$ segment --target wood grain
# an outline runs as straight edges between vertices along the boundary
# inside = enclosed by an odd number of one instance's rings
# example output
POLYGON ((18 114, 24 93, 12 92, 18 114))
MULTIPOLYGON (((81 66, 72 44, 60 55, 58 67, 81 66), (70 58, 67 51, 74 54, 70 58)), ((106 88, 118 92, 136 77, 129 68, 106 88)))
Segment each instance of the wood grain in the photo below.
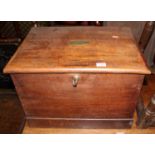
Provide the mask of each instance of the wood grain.
MULTIPOLYGON (((110 134, 108 133, 113 134, 113 133, 116 134, 122 133, 133 134, 155 134, 155 127, 150 127, 146 129, 138 129, 138 127, 136 125, 137 119, 137 115, 135 111, 133 119, 133 124, 131 129, 84 129, 66 128, 43 128, 29 127, 27 123, 26 124, 23 133, 31 133, 36 134, 34 133, 42 134, 46 134, 44 133, 51 134, 110 134)), ((148 85, 143 85, 141 93, 143 99, 146 107, 149 102, 150 102, 150 98, 151 98, 155 91, 155 75, 151 75, 149 76, 148 77, 148 85)))
MULTIPOLYGON (((128 74, 80 74, 80 79, 77 87, 73 87, 72 82, 72 78, 75 74, 11 74, 16 87, 18 94, 23 106, 28 120, 32 119, 35 124, 39 124, 34 122, 38 120, 43 125, 46 123, 51 125, 52 123, 48 123, 51 118, 51 122, 55 118, 61 125, 61 122, 67 120, 71 122, 74 120, 81 122, 83 121, 88 123, 92 119, 96 120, 96 124, 98 121, 100 125, 105 119, 114 119, 114 121, 126 119, 132 119, 140 91, 143 80, 144 75, 128 74), (45 123, 44 124, 42 120, 43 119, 45 123)), ((57 123, 53 123, 54 127, 57 123)))
POLYGON ((80 118, 76 119, 72 118, 71 119, 67 118, 68 119, 63 118, 59 119, 53 118, 46 119, 48 118, 42 118, 28 117, 27 119, 27 123, 28 123, 30 127, 34 127, 51 128, 49 127, 56 128, 70 128, 75 129, 73 128, 80 129, 102 129, 100 128, 109 129, 120 129, 131 128, 132 122, 133 124, 133 119, 78 119, 80 118))
POLYGON ((128 27, 130 28, 137 43, 139 42, 142 32, 144 28, 144 26, 146 22, 147 21, 109 21, 105 22, 105 24, 106 26, 110 26, 111 28, 111 26, 116 27, 128 27))
POLYGON ((155 128, 151 129, 136 129, 138 128, 132 129, 75 129, 71 128, 73 129, 61 128, 32 128, 28 126, 28 125, 27 123, 23 132, 25 134, 155 134, 155 128))
POLYGON ((72 118, 131 118, 133 114, 140 91, 143 79, 142 75, 115 74, 81 74, 79 82, 76 88, 72 86, 72 74, 16 74, 12 75, 16 88, 25 110, 26 115, 29 117, 39 117, 72 118))
POLYGON ((149 74, 150 72, 146 65, 142 55, 139 50, 132 35, 131 31, 127 28, 107 27, 103 28, 93 27, 46 27, 33 28, 15 54, 4 69, 4 72, 11 73, 18 94, 22 104, 29 124, 33 126, 47 126, 52 127, 69 126, 80 127, 88 126, 93 128, 96 127, 103 127, 105 123, 107 128, 112 127, 131 127, 131 123, 143 80, 145 74, 149 74), (79 76, 79 79, 77 87, 75 87, 75 77, 79 76))
POLYGON ((137 116, 135 112, 134 114, 134 121, 131 129, 86 129, 70 128, 43 128, 35 127, 31 127, 26 123, 25 127, 23 131, 23 134, 154 134, 155 132, 155 128, 142 129, 138 129, 136 125, 137 116))
POLYGON ((39 28, 33 28, 28 35, 11 60, 4 69, 4 73, 45 73, 80 72, 95 72, 126 73, 133 73, 148 74, 150 73, 136 44, 131 32, 129 28, 122 27, 116 28, 118 27, 41 27, 39 28), (95 63, 106 63, 106 67, 97 67, 95 63))

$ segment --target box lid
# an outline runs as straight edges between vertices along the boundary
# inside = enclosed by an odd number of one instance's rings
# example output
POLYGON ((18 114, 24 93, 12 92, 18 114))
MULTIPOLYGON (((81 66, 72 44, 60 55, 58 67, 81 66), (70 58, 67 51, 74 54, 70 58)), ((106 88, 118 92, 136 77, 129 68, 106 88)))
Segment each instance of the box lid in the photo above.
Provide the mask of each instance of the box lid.
POLYGON ((142 55, 135 41, 129 28, 123 27, 40 27, 36 28, 32 28, 31 30, 25 39, 4 69, 4 73, 53 73, 76 72, 96 72, 125 73, 130 73, 149 74, 150 72, 146 65, 142 55))

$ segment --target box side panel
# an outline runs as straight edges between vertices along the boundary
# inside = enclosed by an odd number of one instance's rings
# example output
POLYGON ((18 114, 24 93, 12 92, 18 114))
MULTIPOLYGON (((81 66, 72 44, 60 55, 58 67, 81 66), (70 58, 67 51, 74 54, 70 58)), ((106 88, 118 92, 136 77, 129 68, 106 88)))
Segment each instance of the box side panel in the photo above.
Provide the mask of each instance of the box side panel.
POLYGON ((17 92, 24 108, 27 117, 57 118, 94 118, 98 119, 102 118, 132 118, 138 98, 142 84, 143 79, 144 75, 126 74, 79 74, 80 79, 79 79, 77 87, 73 87, 72 82, 74 74, 13 74, 12 77, 16 87, 17 92))

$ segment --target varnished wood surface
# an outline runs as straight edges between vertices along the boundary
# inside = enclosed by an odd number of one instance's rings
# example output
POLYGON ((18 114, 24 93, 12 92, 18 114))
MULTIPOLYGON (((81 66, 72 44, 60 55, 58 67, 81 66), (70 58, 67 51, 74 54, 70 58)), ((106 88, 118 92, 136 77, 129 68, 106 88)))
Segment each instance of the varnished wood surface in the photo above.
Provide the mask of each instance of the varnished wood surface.
POLYGON ((91 118, 93 119, 87 118, 89 119, 77 118, 42 118, 28 117, 27 120, 27 122, 30 127, 35 127, 50 128, 66 128, 89 129, 124 129, 131 128, 133 121, 133 119, 97 119, 91 118))
POLYGON ((155 134, 155 128, 149 129, 136 129, 138 128, 134 129, 74 129, 58 128, 31 128, 26 124, 25 128, 23 132, 25 134, 155 134))
POLYGON ((17 91, 25 112, 27 118, 29 123, 33 126, 43 127, 50 126, 48 127, 61 126, 67 126, 83 127, 88 126, 94 128, 98 126, 108 128, 122 128, 124 123, 124 128, 131 126, 130 120, 132 120, 133 115, 141 88, 143 80, 144 75, 134 74, 78 74, 79 80, 77 87, 72 86, 72 79, 77 74, 11 74, 17 91))
POLYGON ((77 87, 73 87, 72 83, 72 79, 74 76, 74 74, 13 74, 12 77, 15 84, 16 89, 20 98, 25 111, 27 117, 64 118, 95 118, 93 119, 108 118, 132 118, 133 114, 140 91, 143 80, 143 75, 129 74, 131 75, 125 74, 79 74, 79 81, 77 87))
POLYGON ((143 129, 139 129, 136 127, 136 123, 137 117, 135 112, 134 121, 134 122, 131 129, 83 129, 67 128, 42 128, 32 127, 28 127, 30 126, 26 123, 25 127, 23 131, 24 134, 155 134, 155 128, 143 129))
POLYGON ((20 73, 57 72, 101 72, 124 73, 136 73, 149 74, 150 72, 147 67, 141 55, 130 30, 130 29, 122 27, 116 28, 118 27, 45 27, 41 27, 39 28, 33 28, 28 35, 13 57, 4 70, 5 73, 20 73), (97 63, 102 63, 106 64, 105 66, 97 67, 97 63))
MULTIPOLYGON (((137 125, 136 127, 137 116, 135 112, 134 115, 134 122, 131 129, 84 129, 62 128, 43 128, 29 127, 27 123, 26 124, 23 133, 30 133, 35 134, 33 133, 45 134, 43 133, 52 134, 81 134, 79 133, 84 134, 98 134, 115 133, 121 133, 138 134, 155 134, 155 128, 142 129, 138 129, 137 125)), ((148 77, 148 85, 144 85, 142 89, 141 94, 143 98, 145 105, 147 105, 150 101, 151 96, 155 93, 155 75, 152 75, 148 77)))
POLYGON ((129 27, 131 30, 133 34, 134 38, 135 38, 137 43, 139 42, 142 32, 144 28, 144 26, 146 22, 147 21, 109 21, 105 22, 106 27, 107 26, 122 27, 129 27))
MULTIPOLYGON (((105 28, 99 29, 87 27, 83 28, 79 27, 74 28, 68 27, 66 28, 41 28, 33 29, 18 50, 4 70, 13 67, 8 73, 11 73, 17 91, 21 101, 28 120, 30 124, 41 126, 45 123, 50 125, 57 124, 58 120, 56 121, 53 119, 60 119, 64 125, 68 123, 70 119, 77 119, 76 121, 70 120, 70 124, 79 124, 75 122, 87 121, 83 119, 88 119, 86 125, 92 119, 96 123, 102 124, 103 119, 119 119, 113 121, 114 125, 118 120, 123 121, 123 119, 131 119, 137 102, 142 83, 143 77, 141 74, 146 74, 150 73, 146 66, 142 56, 139 51, 130 31, 128 28, 105 28), (72 86, 72 77, 71 72, 78 74, 80 74, 80 80, 76 88, 72 86), (67 123, 64 122, 63 119, 67 119, 67 123), (101 72, 105 74, 97 74, 101 72), (88 72, 91 73, 89 76, 88 72)), ((58 127, 62 123, 59 120, 58 127)), ((123 126, 127 126, 125 122, 123 126)))

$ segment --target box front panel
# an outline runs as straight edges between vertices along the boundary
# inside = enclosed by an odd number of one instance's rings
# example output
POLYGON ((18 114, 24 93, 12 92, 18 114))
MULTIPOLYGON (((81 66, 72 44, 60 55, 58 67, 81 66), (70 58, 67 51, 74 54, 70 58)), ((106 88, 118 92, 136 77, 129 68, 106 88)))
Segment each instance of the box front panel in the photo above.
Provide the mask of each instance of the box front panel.
POLYGON ((78 118, 99 119, 132 118, 138 98, 144 75, 129 74, 11 74, 16 87, 17 92, 21 101, 25 112, 27 117, 46 118, 78 118), (76 88, 73 81, 73 80, 77 75, 80 76, 76 88))

